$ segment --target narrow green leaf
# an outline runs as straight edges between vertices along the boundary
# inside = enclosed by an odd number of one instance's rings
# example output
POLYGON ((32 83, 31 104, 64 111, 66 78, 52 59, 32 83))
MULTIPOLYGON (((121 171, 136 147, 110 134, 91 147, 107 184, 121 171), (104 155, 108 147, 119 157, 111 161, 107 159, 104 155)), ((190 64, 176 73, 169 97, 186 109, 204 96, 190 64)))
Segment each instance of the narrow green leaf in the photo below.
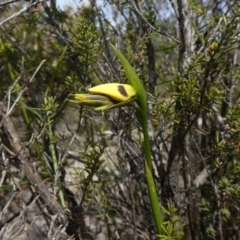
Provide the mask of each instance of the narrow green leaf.
POLYGON ((124 69, 126 75, 130 83, 134 88, 137 93, 137 97, 139 101, 141 110, 140 108, 142 114, 146 114, 147 112, 147 103, 146 99, 147 97, 146 92, 137 74, 134 69, 130 64, 127 59, 123 56, 119 50, 112 45, 111 45, 113 49, 121 63, 124 69))

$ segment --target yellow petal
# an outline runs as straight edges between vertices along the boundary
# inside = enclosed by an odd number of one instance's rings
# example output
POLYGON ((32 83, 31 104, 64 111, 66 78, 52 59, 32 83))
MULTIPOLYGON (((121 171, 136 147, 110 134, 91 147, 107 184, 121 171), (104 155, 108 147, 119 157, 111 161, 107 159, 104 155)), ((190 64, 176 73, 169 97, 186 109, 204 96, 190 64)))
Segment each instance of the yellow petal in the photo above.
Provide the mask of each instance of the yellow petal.
POLYGON ((88 89, 89 91, 95 94, 101 94, 110 97, 115 100, 121 102, 129 100, 131 98, 136 95, 136 92, 134 88, 130 85, 126 84, 113 83, 109 83, 107 84, 102 84, 88 89))

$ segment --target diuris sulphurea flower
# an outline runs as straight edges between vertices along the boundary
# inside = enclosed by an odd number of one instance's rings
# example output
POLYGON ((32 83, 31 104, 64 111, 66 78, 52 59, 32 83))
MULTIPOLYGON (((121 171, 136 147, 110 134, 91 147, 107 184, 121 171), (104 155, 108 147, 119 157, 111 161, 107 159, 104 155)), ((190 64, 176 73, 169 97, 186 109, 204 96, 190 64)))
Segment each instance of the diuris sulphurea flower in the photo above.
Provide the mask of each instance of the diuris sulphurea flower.
POLYGON ((127 101, 128 100, 132 98, 132 97, 136 95, 136 91, 135 90, 131 85, 127 84, 111 83, 107 83, 109 84, 103 84, 90 88, 89 91, 95 94, 102 94, 107 96, 119 102, 127 101))
POLYGON ((132 86, 128 84, 112 83, 106 83, 108 84, 103 84, 87 89, 93 94, 74 94, 74 96, 78 103, 82 105, 86 105, 98 107, 94 109, 96 110, 102 110, 114 108, 119 107, 126 105, 133 100, 136 95, 136 91, 135 90, 132 86))

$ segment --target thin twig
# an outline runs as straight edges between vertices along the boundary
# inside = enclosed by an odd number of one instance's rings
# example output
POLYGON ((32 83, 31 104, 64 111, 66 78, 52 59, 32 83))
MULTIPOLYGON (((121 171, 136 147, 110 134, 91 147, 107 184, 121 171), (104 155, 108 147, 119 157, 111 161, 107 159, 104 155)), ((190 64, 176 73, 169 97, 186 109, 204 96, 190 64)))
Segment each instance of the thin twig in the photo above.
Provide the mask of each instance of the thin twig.
POLYGON ((21 1, 19 0, 8 0, 4 1, 4 0, 2 1, 4 2, 0 3, 0 6, 2 6, 13 3, 21 1))
MULTIPOLYGON (((18 95, 17 99, 16 99, 11 107, 7 112, 6 114, 6 118, 10 115, 13 109, 18 102, 19 100, 22 96, 28 89, 28 84, 29 84, 33 82, 33 80, 37 73, 40 69, 43 64, 44 64, 46 60, 42 60, 41 62, 28 82, 29 83, 23 88, 22 89, 18 95)), ((20 78, 19 76, 15 82, 16 84, 17 80, 21 79, 20 78)), ((11 92, 10 90, 9 93, 9 97, 11 93, 11 92)), ((10 98, 8 102, 9 104, 10 100, 10 98)))
POLYGON ((179 40, 176 39, 172 37, 166 33, 161 31, 157 29, 150 23, 149 22, 139 10, 135 4, 132 4, 136 13, 138 14, 147 25, 151 27, 151 29, 160 34, 177 43, 179 43, 179 40))
POLYGON ((5 155, 4 151, 2 151, 2 159, 4 167, 1 174, 0 185, 0 190, 5 179, 9 165, 9 160, 5 155))
POLYGON ((40 0, 35 2, 34 2, 21 9, 21 10, 15 13, 9 17, 5 19, 1 22, 0 21, 0 26, 9 21, 12 20, 12 19, 17 17, 23 13, 28 11, 29 10, 34 6, 39 5, 37 4, 42 3, 47 1, 49 0, 40 0))

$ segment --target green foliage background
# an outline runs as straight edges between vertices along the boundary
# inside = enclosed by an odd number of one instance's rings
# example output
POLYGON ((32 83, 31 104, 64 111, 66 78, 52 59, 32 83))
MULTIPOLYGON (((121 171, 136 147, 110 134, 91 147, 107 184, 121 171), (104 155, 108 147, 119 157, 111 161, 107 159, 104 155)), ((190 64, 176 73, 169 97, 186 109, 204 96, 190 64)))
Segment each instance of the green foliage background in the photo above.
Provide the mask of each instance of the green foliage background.
MULTIPOLYGON (((240 8, 238 1, 206 1, 186 1, 191 14, 189 34, 194 48, 190 50, 190 44, 182 53, 183 40, 180 27, 180 17, 175 16, 181 1, 151 1, 138 2, 105 1, 111 12, 112 21, 93 0, 77 9, 59 10, 53 1, 36 4, 20 15, 0 24, 0 98, 11 110, 10 114, 24 147, 30 156, 35 169, 39 172, 45 184, 54 194, 61 205, 76 223, 78 231, 72 232, 67 226, 62 235, 78 239, 158 239, 147 195, 147 188, 144 171, 144 159, 143 138, 139 122, 141 117, 132 109, 126 107, 103 112, 96 112, 92 109, 70 104, 71 94, 87 91, 88 87, 101 83, 114 82, 126 83, 127 79, 110 45, 115 45, 129 61, 136 71, 148 93, 148 125, 154 169, 154 178, 157 188, 159 199, 163 206, 165 236, 160 239, 239 239, 239 202, 240 198, 239 181, 240 111, 239 106, 239 40, 240 8)), ((0 167, 1 180, 1 216, 0 220, 1 236, 7 236, 4 226, 19 218, 19 214, 24 208, 25 216, 19 227, 27 223, 33 228, 17 232, 18 237, 26 235, 41 239, 47 238, 49 232, 49 221, 46 216, 40 224, 48 229, 35 230, 35 220, 27 221, 33 213, 25 209, 23 205, 30 206, 31 198, 27 200, 22 196, 11 198, 17 181, 20 193, 28 190, 31 197, 33 193, 26 180, 12 161, 2 163, 0 167), (7 175, 2 174, 7 168, 7 175)), ((1 6, 1 22, 22 9, 27 3, 18 2, 1 6)), ((36 209, 43 209, 39 204, 36 209)), ((9 235, 14 235, 10 228, 9 235)), ((1 148, 2 155, 5 148, 1 148)))

